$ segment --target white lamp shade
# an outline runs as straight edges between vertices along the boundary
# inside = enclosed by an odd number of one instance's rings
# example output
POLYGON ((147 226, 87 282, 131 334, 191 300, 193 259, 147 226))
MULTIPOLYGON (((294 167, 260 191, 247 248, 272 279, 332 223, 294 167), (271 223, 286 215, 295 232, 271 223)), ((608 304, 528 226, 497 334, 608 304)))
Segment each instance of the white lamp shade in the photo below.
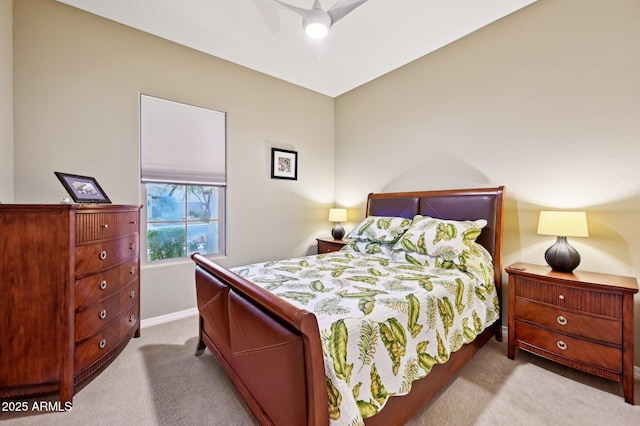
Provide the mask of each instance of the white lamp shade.
POLYGON ((586 213, 581 211, 540 211, 537 233, 543 235, 548 235, 570 237, 589 237, 586 217, 586 213))
POLYGON ((331 222, 343 222, 347 221, 347 211, 346 209, 338 208, 331 208, 329 212, 329 219, 327 219, 331 222))

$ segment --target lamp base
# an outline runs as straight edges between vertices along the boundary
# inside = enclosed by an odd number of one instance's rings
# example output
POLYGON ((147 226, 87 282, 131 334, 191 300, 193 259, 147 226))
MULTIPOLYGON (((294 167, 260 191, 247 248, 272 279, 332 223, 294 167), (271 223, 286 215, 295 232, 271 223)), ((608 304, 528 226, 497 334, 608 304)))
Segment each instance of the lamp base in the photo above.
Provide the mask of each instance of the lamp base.
POLYGON ((547 263, 553 270, 561 272, 571 272, 580 264, 581 258, 576 249, 569 244, 566 237, 558 235, 556 243, 547 249, 545 253, 545 259, 547 263))
POLYGON ((344 237, 345 233, 345 231, 341 224, 338 221, 334 226, 331 232, 334 239, 339 240, 340 240, 344 237))

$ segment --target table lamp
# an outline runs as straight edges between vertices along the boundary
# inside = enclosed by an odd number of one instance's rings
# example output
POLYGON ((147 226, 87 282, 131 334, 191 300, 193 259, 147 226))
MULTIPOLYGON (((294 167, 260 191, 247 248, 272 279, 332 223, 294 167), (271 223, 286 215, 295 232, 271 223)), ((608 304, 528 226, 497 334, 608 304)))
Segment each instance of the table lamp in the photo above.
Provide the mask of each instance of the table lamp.
POLYGON ((334 239, 340 240, 344 237, 345 231, 340 222, 344 222, 347 221, 347 210, 340 208, 331 208, 329 212, 329 222, 336 222, 331 232, 334 239))
POLYGON ((580 256, 576 249, 568 243, 567 237, 588 237, 588 231, 586 217, 586 213, 578 211, 540 211, 537 233, 543 235, 553 235, 557 236, 557 241, 545 251, 545 259, 548 265, 555 271, 568 272, 572 272, 579 264, 581 260, 580 256))

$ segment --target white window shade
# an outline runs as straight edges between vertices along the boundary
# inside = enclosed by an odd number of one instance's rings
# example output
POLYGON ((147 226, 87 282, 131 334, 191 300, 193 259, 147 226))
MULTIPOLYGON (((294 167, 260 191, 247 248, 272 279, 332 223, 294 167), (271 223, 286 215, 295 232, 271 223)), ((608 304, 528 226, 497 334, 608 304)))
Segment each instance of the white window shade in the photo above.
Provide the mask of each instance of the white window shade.
POLYGON ((226 113, 143 95, 140 95, 141 182, 166 182, 192 184, 226 185, 225 147, 226 135, 226 113))

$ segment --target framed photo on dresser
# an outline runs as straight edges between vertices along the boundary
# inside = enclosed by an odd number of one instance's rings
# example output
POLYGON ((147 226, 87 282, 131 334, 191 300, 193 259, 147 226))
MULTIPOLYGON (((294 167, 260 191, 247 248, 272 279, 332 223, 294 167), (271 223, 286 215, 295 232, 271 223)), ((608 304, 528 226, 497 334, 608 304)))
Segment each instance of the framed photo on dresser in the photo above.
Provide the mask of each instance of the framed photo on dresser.
POLYGON ((75 203, 100 203, 111 204, 110 200, 95 178, 91 177, 72 174, 59 172, 54 172, 75 203))

